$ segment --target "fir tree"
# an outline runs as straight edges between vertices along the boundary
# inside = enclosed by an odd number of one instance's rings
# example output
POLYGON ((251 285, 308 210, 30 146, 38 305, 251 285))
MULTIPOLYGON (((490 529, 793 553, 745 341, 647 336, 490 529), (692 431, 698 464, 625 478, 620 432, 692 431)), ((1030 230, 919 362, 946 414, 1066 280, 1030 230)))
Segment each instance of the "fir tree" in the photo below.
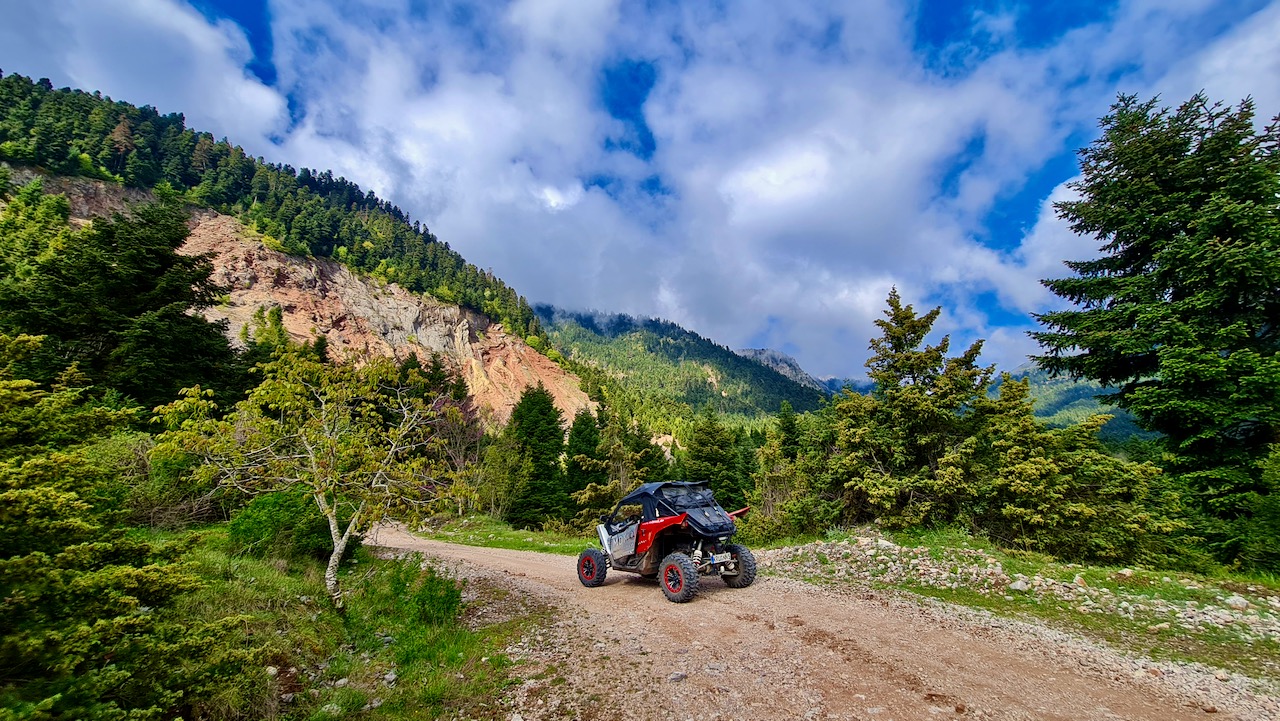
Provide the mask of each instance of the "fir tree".
POLYGON ((527 479, 520 485, 511 502, 507 518, 513 525, 524 528, 536 527, 549 518, 568 519, 572 508, 565 482, 560 460, 565 444, 563 417, 548 390, 541 384, 526 389, 513 411, 510 422, 504 433, 510 435, 521 454, 529 463, 527 479))
POLYGON ((1173 111, 1123 95, 1101 121, 1102 137, 1081 152, 1082 179, 1073 185, 1081 199, 1057 204, 1057 210, 1075 232, 1098 239, 1103 256, 1095 260, 1066 263, 1073 277, 1043 281, 1048 288, 1079 307, 1037 316, 1046 329, 1033 335, 1047 352, 1036 360, 1045 368, 1115 387, 1109 400, 1132 413, 1144 428, 1164 434, 1173 470, 1198 490, 1205 508, 1229 524, 1217 537, 1224 557, 1231 557, 1241 545, 1255 496, 1269 491, 1260 468, 1280 430, 1280 266, 1280 124, 1255 131, 1253 102, 1245 100, 1234 111, 1197 96, 1173 111))
POLYGON ((587 408, 578 411, 570 428, 566 449, 566 483, 568 491, 572 493, 583 490, 593 483, 604 485, 609 478, 602 462, 604 458, 597 453, 601 442, 601 434, 594 414, 587 408))

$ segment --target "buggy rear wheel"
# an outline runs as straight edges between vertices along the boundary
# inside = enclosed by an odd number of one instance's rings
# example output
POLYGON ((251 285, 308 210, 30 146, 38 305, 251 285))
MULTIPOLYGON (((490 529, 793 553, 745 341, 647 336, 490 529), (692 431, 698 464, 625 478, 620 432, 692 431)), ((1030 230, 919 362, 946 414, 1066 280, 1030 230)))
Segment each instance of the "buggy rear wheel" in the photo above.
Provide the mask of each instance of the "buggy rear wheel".
POLYGON ((604 583, 608 568, 607 560, 602 551, 595 549, 586 549, 579 555, 577 568, 579 580, 585 587, 598 587, 604 583))
POLYGON ((731 553, 737 569, 737 573, 731 574, 720 574, 726 585, 732 588, 745 588, 753 583, 757 574, 757 567, 753 554, 744 546, 737 544, 730 544, 725 546, 725 550, 731 553))
POLYGON ((692 600, 698 586, 699 576, 691 558, 681 552, 674 552, 665 557, 659 567, 659 580, 664 594, 671 602, 682 603, 692 600))

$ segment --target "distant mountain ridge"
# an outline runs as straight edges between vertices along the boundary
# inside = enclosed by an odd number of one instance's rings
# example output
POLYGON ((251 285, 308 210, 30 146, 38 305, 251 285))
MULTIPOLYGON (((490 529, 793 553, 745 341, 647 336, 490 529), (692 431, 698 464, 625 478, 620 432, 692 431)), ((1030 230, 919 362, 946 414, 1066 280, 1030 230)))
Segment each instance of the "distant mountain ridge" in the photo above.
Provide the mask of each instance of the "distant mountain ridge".
POLYGON ((783 352, 768 348, 760 349, 745 348, 734 351, 739 355, 758 362, 805 386, 826 394, 830 392, 825 384, 805 371, 796 359, 783 352))
POLYGON ((797 412, 817 409, 826 394, 821 388, 804 384, 771 367, 740 355, 728 348, 669 321, 611 313, 570 311, 536 303, 533 309, 555 348, 573 361, 592 366, 635 389, 651 406, 678 404, 694 411, 709 404, 719 412, 759 418, 777 412, 782 400, 788 400, 797 412))
MULTIPOLYGON (((1118 440, 1131 437, 1149 437, 1153 435, 1141 429, 1131 414, 1124 410, 1100 402, 1097 397, 1106 393, 1107 389, 1095 382, 1061 377, 1056 378, 1032 364, 1023 364, 1009 373, 1014 380, 1029 380, 1036 417, 1053 427, 1064 427, 1084 420, 1092 415, 1105 414, 1114 416, 1099 433, 1104 438, 1118 440)), ((869 381, 834 377, 819 379, 806 372, 795 358, 774 349, 743 349, 735 351, 740 355, 767 366, 809 388, 815 388, 833 396, 847 386, 856 393, 869 393, 874 386, 869 381)), ((991 393, 997 393, 1001 379, 998 375, 992 384, 991 393)))
POLYGON ((738 354, 771 368, 805 386, 819 391, 829 396, 837 394, 847 387, 864 394, 872 385, 865 378, 861 380, 831 376, 821 378, 813 376, 803 369, 798 360, 787 354, 774 349, 754 349, 748 348, 734 351, 738 354))

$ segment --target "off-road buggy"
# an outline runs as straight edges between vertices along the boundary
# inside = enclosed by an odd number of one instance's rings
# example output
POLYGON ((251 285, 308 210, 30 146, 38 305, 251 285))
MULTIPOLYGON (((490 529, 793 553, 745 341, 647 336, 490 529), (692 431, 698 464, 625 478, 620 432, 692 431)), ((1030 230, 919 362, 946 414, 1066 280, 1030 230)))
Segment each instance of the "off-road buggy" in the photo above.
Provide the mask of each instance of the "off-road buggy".
POLYGON ((603 584, 608 569, 631 572, 647 578, 657 578, 664 594, 671 601, 681 603, 691 600, 697 589, 700 575, 719 574, 728 587, 745 588, 757 577, 755 559, 746 547, 729 542, 736 530, 735 519, 746 512, 747 507, 728 514, 715 500, 707 483, 666 482, 644 484, 625 496, 610 514, 603 515, 597 531, 603 549, 589 548, 578 557, 578 576, 583 586, 594 587, 603 584))

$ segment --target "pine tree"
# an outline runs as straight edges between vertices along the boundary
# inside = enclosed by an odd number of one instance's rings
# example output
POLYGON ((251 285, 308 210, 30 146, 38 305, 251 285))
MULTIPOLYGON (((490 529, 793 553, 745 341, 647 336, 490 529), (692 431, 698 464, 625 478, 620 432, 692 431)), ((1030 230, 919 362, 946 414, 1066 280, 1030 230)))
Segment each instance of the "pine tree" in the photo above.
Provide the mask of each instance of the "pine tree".
POLYGON ((702 409, 695 420, 684 461, 684 469, 688 480, 709 482, 718 502, 722 505, 736 508, 745 505, 745 489, 739 466, 739 457, 733 432, 723 425, 714 409, 709 404, 702 409))
POLYGON ((509 424, 504 433, 508 434, 529 464, 528 478, 519 488, 511 502, 507 519, 513 525, 524 528, 536 527, 551 518, 567 520, 573 507, 567 491, 560 459, 564 449, 565 440, 562 415, 548 390, 541 384, 526 389, 513 411, 509 424))
POLYGON ((780 451, 787 460, 795 460, 799 450, 800 443, 798 426, 795 413, 789 401, 783 400, 780 405, 779 413, 777 414, 778 428, 780 439, 780 451))
POLYGON ((935 345, 924 345, 941 308, 917 316, 913 306, 903 304, 896 288, 888 295, 886 317, 875 322, 883 334, 871 342, 872 357, 865 363, 876 386, 870 397, 847 393, 834 403, 839 453, 834 469, 846 479, 848 511, 856 519, 878 516, 894 526, 954 518, 963 499, 975 496, 974 456, 978 451, 976 437, 988 405, 986 394, 993 368, 976 365, 982 343, 978 340, 959 356, 947 357, 951 340, 945 336, 935 345))
POLYGON ((172 718, 185 715, 181 707, 214 693, 211 689, 260 666, 264 660, 228 641, 243 619, 232 618, 213 623, 196 623, 173 612, 178 598, 200 586, 175 547, 147 542, 120 525, 118 480, 114 469, 103 466, 90 444, 131 422, 131 411, 110 410, 89 401, 88 389, 75 386, 84 376, 68 369, 51 388, 13 373, 39 350, 39 338, 0 334, 0 549, 0 666, 5 671, 0 687, 0 714, 7 718, 172 718))
POLYGON ((69 227, 69 205, 63 196, 44 195, 38 180, 24 187, 0 214, 0 331, 47 336, 34 372, 39 380, 48 380, 68 362, 74 362, 95 383, 121 390, 148 408, 173 399, 182 388, 200 384, 224 386, 232 378, 233 354, 220 327, 191 312, 212 305, 218 289, 210 279, 210 260, 176 253, 187 237, 186 212, 172 191, 157 189, 157 203, 135 207, 131 216, 100 220, 80 231, 69 227))
POLYGON ((585 408, 578 411, 570 428, 566 449, 566 487, 571 494, 584 489, 592 483, 604 485, 609 480, 606 470, 601 462, 605 459, 598 454, 601 436, 594 413, 585 408))
POLYGON ((1280 433, 1280 253, 1280 124, 1255 131, 1253 102, 1246 100, 1233 111, 1198 95, 1174 111, 1124 95, 1101 121, 1102 137, 1080 152, 1083 178, 1073 185, 1081 199, 1057 204, 1058 213, 1078 233, 1098 239, 1103 256, 1095 260, 1068 262, 1072 277, 1043 281, 1050 290, 1079 307, 1037 316, 1046 329, 1032 334, 1047 351, 1037 361, 1048 370, 1116 387, 1109 400, 1132 413, 1144 428, 1163 433, 1174 471, 1197 489, 1206 508, 1230 524, 1218 538, 1224 558, 1236 553, 1255 496, 1268 491, 1259 466, 1280 433))

